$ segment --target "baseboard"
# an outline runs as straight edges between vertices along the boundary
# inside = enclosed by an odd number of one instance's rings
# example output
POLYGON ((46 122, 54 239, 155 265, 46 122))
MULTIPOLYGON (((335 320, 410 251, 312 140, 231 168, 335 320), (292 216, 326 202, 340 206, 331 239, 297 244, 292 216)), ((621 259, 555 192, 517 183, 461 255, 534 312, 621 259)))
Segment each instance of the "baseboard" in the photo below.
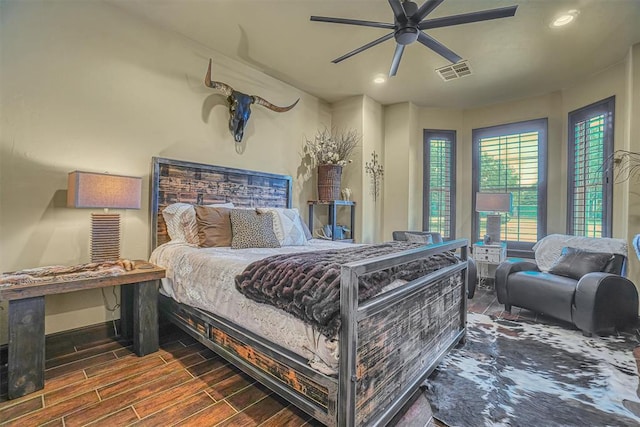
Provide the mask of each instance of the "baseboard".
MULTIPOLYGON (((109 338, 115 337, 120 334, 120 320, 118 320, 104 322, 49 334, 45 336, 45 348, 50 345, 55 345, 54 342, 81 342, 89 346, 93 342, 97 342, 109 338)), ((0 347, 0 365, 6 364, 8 359, 8 344, 2 344, 0 347)))

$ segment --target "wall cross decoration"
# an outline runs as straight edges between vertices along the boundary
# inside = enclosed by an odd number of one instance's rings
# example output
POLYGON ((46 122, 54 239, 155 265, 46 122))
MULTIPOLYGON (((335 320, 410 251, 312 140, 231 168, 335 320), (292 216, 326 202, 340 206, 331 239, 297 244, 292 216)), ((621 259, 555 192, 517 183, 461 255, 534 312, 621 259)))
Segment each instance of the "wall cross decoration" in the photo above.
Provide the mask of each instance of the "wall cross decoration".
POLYGON ((374 198, 374 203, 376 202, 378 197, 380 193, 380 188, 384 173, 384 169, 382 165, 378 162, 378 155, 374 150, 372 153, 372 158, 371 163, 367 162, 365 164, 365 169, 366 173, 370 176, 372 188, 371 189, 371 193, 374 198))

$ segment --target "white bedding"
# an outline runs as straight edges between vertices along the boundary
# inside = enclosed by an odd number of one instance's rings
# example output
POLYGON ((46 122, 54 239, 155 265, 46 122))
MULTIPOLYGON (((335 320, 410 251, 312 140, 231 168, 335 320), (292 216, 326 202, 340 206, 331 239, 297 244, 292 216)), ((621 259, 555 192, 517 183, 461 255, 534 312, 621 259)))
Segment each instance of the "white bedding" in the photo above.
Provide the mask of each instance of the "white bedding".
POLYGON ((311 367, 326 374, 335 374, 338 366, 338 343, 317 332, 309 325, 289 314, 272 306, 250 300, 236 290, 234 279, 250 263, 266 257, 278 254, 327 249, 345 248, 345 243, 313 239, 306 246, 289 246, 277 248, 232 249, 227 247, 221 248, 201 248, 191 244, 170 242, 160 246, 152 252, 150 261, 165 268, 167 278, 162 280, 161 292, 181 303, 208 311, 231 321, 294 352, 308 360, 311 367))

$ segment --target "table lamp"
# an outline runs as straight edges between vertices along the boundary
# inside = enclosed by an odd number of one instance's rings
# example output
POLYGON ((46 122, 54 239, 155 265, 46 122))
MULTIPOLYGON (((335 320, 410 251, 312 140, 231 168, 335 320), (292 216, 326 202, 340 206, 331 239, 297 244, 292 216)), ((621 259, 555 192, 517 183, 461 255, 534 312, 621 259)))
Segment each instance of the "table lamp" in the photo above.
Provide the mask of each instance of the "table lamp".
POLYGON ((501 217, 500 212, 510 212, 512 205, 512 193, 486 193, 478 192, 476 195, 476 212, 488 212, 486 226, 486 233, 489 238, 489 243, 501 243, 501 217))
POLYGON ((141 209, 141 178, 135 177, 78 171, 69 173, 68 180, 67 206, 78 208, 103 208, 105 213, 92 213, 91 244, 91 262, 113 261, 120 258, 120 215, 116 213, 109 213, 108 209, 141 209))

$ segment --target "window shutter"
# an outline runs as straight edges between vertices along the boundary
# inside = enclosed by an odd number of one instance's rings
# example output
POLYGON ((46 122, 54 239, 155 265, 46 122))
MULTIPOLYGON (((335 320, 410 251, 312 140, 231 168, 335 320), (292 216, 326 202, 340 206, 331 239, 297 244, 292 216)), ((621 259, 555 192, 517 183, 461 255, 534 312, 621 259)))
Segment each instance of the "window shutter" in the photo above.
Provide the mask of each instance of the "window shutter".
POLYGON ((534 243, 546 234, 546 174, 547 118, 507 124, 472 130, 473 145, 472 198, 473 213, 472 236, 478 241, 486 229, 486 217, 488 213, 475 211, 475 192, 512 193, 512 212, 502 215, 501 232, 502 239, 507 242, 509 256, 529 256, 534 243))
POLYGON ((423 207, 423 229, 441 233, 444 239, 451 239, 455 237, 455 131, 433 131, 425 130, 424 152, 425 156, 424 166, 423 207))
POLYGON ((614 98, 608 99, 569 113, 569 131, 568 198, 567 229, 568 234, 592 237, 611 237, 612 183, 611 175, 605 176, 603 165, 613 148, 613 120, 614 98))

